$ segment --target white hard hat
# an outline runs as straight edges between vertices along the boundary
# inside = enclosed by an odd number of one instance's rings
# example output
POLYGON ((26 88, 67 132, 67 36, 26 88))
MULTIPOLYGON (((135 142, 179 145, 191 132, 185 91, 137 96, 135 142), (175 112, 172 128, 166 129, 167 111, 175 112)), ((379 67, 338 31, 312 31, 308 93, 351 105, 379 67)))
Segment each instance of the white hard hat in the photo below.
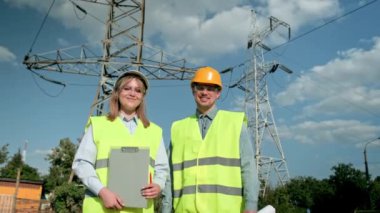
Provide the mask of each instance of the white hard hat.
POLYGON ((130 75, 139 77, 139 79, 141 79, 147 91, 149 86, 148 79, 146 77, 142 72, 134 70, 130 70, 132 71, 127 71, 120 75, 116 81, 115 80, 115 85, 113 86, 116 86, 117 82, 124 77, 130 75))

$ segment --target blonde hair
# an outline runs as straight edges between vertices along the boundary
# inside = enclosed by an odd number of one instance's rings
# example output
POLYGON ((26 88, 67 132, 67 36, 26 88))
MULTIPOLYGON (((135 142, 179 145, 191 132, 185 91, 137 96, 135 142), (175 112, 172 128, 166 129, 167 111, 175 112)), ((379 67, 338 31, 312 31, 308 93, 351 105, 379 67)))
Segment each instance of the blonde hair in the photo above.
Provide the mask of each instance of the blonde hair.
POLYGON ((150 123, 146 115, 145 108, 145 98, 146 88, 142 80, 139 76, 135 75, 126 75, 126 76, 119 79, 116 82, 110 98, 109 107, 110 111, 107 117, 109 120, 113 121, 119 116, 120 106, 119 97, 121 90, 121 88, 123 88, 125 84, 129 83, 132 79, 137 79, 140 86, 144 88, 142 101, 141 101, 140 105, 136 108, 136 114, 143 124, 145 128, 149 127, 150 123))

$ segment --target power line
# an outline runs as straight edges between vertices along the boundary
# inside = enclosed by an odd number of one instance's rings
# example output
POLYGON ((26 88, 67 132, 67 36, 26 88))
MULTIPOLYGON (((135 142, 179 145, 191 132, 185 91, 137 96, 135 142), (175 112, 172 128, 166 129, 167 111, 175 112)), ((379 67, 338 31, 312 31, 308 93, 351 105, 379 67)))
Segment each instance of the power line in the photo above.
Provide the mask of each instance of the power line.
POLYGON ((86 10, 82 7, 71 0, 68 0, 73 4, 74 8, 75 6, 74 11, 76 15, 79 20, 83 20, 84 18, 84 17, 82 18, 81 19, 75 11, 75 7, 76 8, 82 12, 82 14, 83 12, 85 16, 88 15, 96 20, 102 24, 105 24, 105 22, 101 20, 94 15, 93 15, 86 10))
POLYGON ((347 12, 347 13, 342 14, 342 15, 330 20, 325 23, 310 30, 304 33, 299 35, 294 38, 287 41, 273 48, 270 49, 273 50, 274 50, 280 47, 288 44, 305 36, 326 26, 340 19, 356 12, 363 8, 368 6, 376 2, 378 0, 373 0, 359 7, 347 12))
POLYGON ((53 0, 53 1, 50 6, 43 20, 37 33, 34 39, 33 40, 32 44, 29 50, 29 53, 33 52, 32 51, 32 49, 34 45, 36 42, 37 38, 38 38, 41 31, 46 21, 47 17, 48 17, 51 10, 55 2, 55 0, 53 0))
MULTIPOLYGON (((329 21, 298 36, 290 40, 271 49, 272 50, 276 49, 287 44, 305 36, 313 32, 322 28, 323 27, 351 14, 372 4, 376 2, 378 0, 373 0, 361 6, 347 12, 329 21)), ((380 115, 377 114, 367 109, 360 105, 354 103, 346 98, 340 97, 342 100, 357 108, 370 114, 377 117, 380 117, 380 115)), ((341 85, 343 89, 344 88, 340 82, 337 82, 322 76, 317 76, 327 81, 334 85, 341 85)), ((320 85, 316 84, 316 86, 322 90, 322 89, 326 89, 326 87, 321 87, 320 85)), ((303 77, 302 76, 296 73, 293 73, 299 78, 303 77)), ((361 95, 358 95, 365 99, 369 99, 368 98, 361 95)), ((247 61, 243 62, 246 63, 247 61)), ((333 91, 332 88, 331 91, 333 91)))
MULTIPOLYGON (((379 0, 373 0, 361 6, 349 11, 348 12, 329 21, 308 31, 297 36, 279 45, 272 48, 270 49, 273 50, 278 49, 278 48, 288 44, 295 41, 324 27, 335 22, 340 19, 354 13, 355 12, 374 3, 379 0)), ((244 64, 250 62, 250 60, 246 60, 238 64, 244 64)), ((236 67, 239 65, 236 65, 232 67, 236 67)), ((264 54, 268 53, 269 52, 265 52, 264 54)))
POLYGON ((60 82, 48 79, 45 77, 31 70, 31 72, 32 78, 37 87, 46 95, 50 97, 57 97, 62 93, 66 86, 66 85, 60 82), (57 94, 53 95, 49 93, 44 89, 40 85, 35 78, 34 74, 35 75, 36 75, 42 79, 52 83, 54 83, 62 86, 62 88, 57 94))

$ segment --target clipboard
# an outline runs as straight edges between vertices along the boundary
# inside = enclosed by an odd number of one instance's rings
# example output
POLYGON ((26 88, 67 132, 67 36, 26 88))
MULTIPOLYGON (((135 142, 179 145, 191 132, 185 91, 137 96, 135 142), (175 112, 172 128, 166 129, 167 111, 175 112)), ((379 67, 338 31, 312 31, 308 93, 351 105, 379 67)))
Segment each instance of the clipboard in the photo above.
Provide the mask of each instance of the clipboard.
POLYGON ((125 207, 132 208, 147 208, 147 200, 142 196, 141 191, 142 188, 147 185, 148 181, 149 171, 149 159, 150 161, 149 148, 147 147, 120 147, 122 148, 112 149, 109 156, 108 186, 107 187, 113 192, 119 195, 123 199, 125 207))

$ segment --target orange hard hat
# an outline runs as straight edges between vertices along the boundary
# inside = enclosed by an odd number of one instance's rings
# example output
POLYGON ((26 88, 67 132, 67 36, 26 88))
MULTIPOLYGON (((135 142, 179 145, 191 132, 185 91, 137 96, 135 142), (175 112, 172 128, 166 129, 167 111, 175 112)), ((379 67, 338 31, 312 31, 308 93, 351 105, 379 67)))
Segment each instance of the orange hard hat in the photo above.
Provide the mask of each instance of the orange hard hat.
POLYGON ((213 84, 218 86, 221 88, 222 88, 222 84, 221 77, 218 71, 211 67, 207 66, 206 67, 202 67, 197 70, 191 82, 191 84, 196 83, 213 84))

